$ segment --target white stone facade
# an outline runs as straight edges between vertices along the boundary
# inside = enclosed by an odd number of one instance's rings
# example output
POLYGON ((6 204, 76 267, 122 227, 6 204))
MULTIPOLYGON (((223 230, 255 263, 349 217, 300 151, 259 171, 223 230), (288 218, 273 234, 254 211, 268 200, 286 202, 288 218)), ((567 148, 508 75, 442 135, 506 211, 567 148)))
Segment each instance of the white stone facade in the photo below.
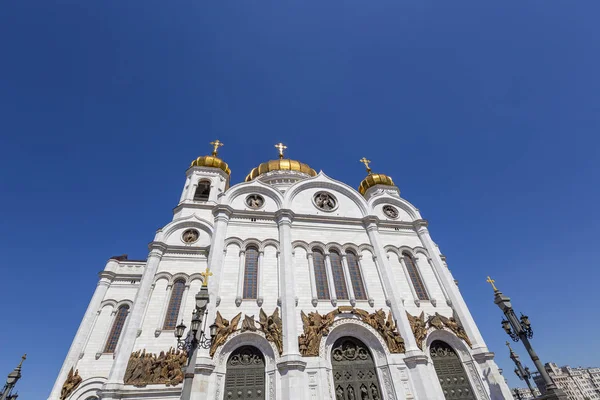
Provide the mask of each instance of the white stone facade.
MULTIPOLYGON (((563 390, 570 400, 600 400, 600 368, 572 368, 569 366, 558 367, 555 363, 548 363, 544 366, 549 375, 558 387, 563 390)), ((545 386, 543 380, 537 372, 533 377, 536 384, 540 389, 543 395, 545 393, 545 386)))
POLYGON ((139 387, 123 384, 124 374, 131 353, 142 349, 154 353, 165 351, 177 344, 172 330, 163 330, 165 315, 175 281, 182 278, 186 285, 177 318, 189 326, 195 299, 204 278, 199 274, 209 267, 213 275, 209 280, 208 322, 214 321, 217 311, 228 320, 238 314, 258 316, 261 307, 269 314, 278 307, 282 319, 283 354, 259 332, 236 332, 210 357, 208 350, 199 348, 190 399, 224 399, 228 356, 241 345, 253 345, 263 354, 265 361, 265 399, 335 399, 330 353, 335 340, 345 336, 357 338, 369 347, 372 354, 383 400, 410 399, 427 400, 445 398, 428 349, 434 340, 442 340, 455 349, 476 398, 482 400, 511 399, 512 395, 497 367, 462 297, 442 254, 431 238, 425 221, 415 207, 401 197, 397 187, 376 185, 362 195, 353 188, 322 173, 312 177, 296 172, 274 170, 255 179, 229 187, 229 176, 220 168, 192 167, 187 171, 186 182, 172 221, 156 233, 147 261, 109 260, 104 270, 49 398, 60 399, 61 388, 71 368, 78 369, 83 381, 68 398, 73 400, 104 399, 178 399, 183 386, 150 385, 139 387), (390 353, 385 341, 376 330, 350 314, 338 314, 328 336, 323 336, 318 357, 302 357, 297 338, 303 331, 301 311, 325 314, 340 306, 353 306, 372 313, 380 309, 391 312, 406 346, 405 354, 390 353), (343 266, 348 299, 337 299, 330 258, 325 261, 331 299, 318 299, 313 253, 318 247, 325 253, 335 248, 341 255, 352 250, 357 256, 367 298, 358 300, 353 290, 346 257, 343 266), (414 316, 438 314, 459 320, 472 344, 471 348, 448 329, 430 329, 421 351, 412 332, 406 312, 414 316), (256 299, 243 299, 245 252, 250 245, 259 251, 256 299), (128 304, 129 312, 114 353, 105 353, 106 343, 118 308, 128 304), (402 253, 413 257, 427 293, 428 300, 420 299, 412 283, 402 253), (336 199, 336 206, 327 211, 317 208, 314 199, 315 193, 325 191, 336 199), (210 181, 211 189, 207 201, 194 201, 194 193, 199 181, 210 181), (252 209, 246 203, 246 197, 258 193, 265 201, 259 209, 252 209), (181 235, 190 228, 199 231, 198 241, 185 244, 181 235), (399 212, 396 218, 391 218, 382 211, 389 204, 399 212))

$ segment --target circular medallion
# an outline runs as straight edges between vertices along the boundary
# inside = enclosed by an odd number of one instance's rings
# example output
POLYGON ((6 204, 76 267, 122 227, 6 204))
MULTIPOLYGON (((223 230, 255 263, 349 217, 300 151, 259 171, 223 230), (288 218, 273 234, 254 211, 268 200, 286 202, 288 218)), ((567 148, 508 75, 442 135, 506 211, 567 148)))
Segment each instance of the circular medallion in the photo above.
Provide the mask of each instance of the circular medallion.
POLYGON ((338 204, 336 199, 331 193, 325 192, 317 192, 313 199, 314 205, 318 208, 324 211, 333 211, 337 208, 338 204))
POLYGON ((182 235, 182 241, 185 243, 189 244, 193 243, 197 241, 199 237, 199 233, 197 230, 193 229, 187 229, 182 235))
POLYGON ((399 214, 398 210, 394 207, 390 205, 387 205, 383 207, 383 211, 386 216, 390 218, 394 219, 398 218, 399 214))
POLYGON ((264 204, 264 199, 261 195, 257 194, 251 194, 246 198, 245 202, 248 207, 253 209, 257 209, 261 208, 264 204))

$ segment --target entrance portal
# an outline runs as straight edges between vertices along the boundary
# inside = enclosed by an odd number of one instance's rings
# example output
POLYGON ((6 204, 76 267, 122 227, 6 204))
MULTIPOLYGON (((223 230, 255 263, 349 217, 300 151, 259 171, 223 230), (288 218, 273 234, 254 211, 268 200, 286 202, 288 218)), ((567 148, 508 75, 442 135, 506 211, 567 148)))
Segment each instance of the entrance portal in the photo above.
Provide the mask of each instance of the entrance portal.
POLYGON ((446 400, 458 399, 471 400, 476 400, 476 399, 461 361, 453 348, 443 341, 436 340, 431 344, 430 351, 436 373, 443 391, 446 400))
POLYGON ((381 400, 381 392, 372 356, 366 345, 357 339, 350 337, 343 337, 334 342, 331 358, 333 370, 334 384, 336 400, 381 400))
POLYGON ((227 363, 227 368, 225 380, 224 400, 236 399, 251 400, 265 400, 265 364, 263 355, 258 349, 252 346, 242 346, 235 350, 231 355, 227 363))

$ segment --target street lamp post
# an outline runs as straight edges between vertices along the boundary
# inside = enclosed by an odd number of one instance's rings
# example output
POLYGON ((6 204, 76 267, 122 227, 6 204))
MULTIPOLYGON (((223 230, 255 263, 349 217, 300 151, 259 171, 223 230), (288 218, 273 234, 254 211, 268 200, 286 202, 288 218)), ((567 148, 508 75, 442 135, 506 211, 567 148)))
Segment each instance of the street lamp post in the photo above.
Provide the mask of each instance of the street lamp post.
POLYGON ((6 383, 4 387, 0 393, 0 400, 16 400, 19 394, 13 394, 12 392, 17 382, 21 377, 21 367, 23 363, 26 358, 26 354, 22 356, 21 361, 17 367, 8 375, 6 383))
POLYGON ((543 364, 535 352, 529 340, 533 337, 533 331, 528 316, 521 314, 521 318, 517 318, 509 298, 501 293, 495 286, 495 281, 488 276, 487 282, 491 284, 495 293, 494 301, 503 312, 506 318, 502 322, 502 326, 506 333, 516 342, 520 340, 522 341, 532 360, 544 382, 547 394, 542 397, 542 399, 555 400, 568 400, 566 394, 560 389, 556 385, 552 380, 545 369, 543 364))
POLYGON ((515 363, 516 367, 514 371, 515 373, 520 379, 525 381, 532 395, 535 396, 534 389, 530 381, 531 377, 530 371, 528 367, 523 367, 520 361, 519 357, 513 350, 510 346, 510 344, 507 340, 506 344, 510 350, 510 357, 513 361, 515 363))
POLYGON ((196 307, 192 314, 191 326, 185 340, 181 340, 187 327, 181 322, 176 328, 174 333, 177 340, 177 348, 187 352, 188 363, 185 370, 183 386, 180 399, 183 400, 190 400, 192 385, 195 373, 195 368, 197 356, 197 351, 199 347, 207 349, 212 345, 212 338, 216 335, 217 325, 211 324, 209 328, 209 337, 205 335, 206 321, 204 318, 207 312, 207 306, 209 302, 208 283, 208 277, 212 275, 207 267, 205 272, 200 274, 204 276, 204 282, 200 290, 195 296, 196 302, 196 307), (204 325, 202 324, 204 319, 204 325))

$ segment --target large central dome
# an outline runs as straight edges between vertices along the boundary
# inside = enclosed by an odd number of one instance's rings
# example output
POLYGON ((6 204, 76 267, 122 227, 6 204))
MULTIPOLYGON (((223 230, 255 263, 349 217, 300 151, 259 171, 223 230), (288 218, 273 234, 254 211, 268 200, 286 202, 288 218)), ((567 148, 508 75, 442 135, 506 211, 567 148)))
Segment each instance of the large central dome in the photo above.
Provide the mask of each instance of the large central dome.
POLYGON ((245 179, 246 183, 253 180, 261 175, 276 171, 287 172, 289 171, 307 175, 307 177, 317 176, 317 172, 308 165, 295 160, 287 159, 279 159, 277 160, 272 160, 260 164, 259 166, 252 169, 245 179))

